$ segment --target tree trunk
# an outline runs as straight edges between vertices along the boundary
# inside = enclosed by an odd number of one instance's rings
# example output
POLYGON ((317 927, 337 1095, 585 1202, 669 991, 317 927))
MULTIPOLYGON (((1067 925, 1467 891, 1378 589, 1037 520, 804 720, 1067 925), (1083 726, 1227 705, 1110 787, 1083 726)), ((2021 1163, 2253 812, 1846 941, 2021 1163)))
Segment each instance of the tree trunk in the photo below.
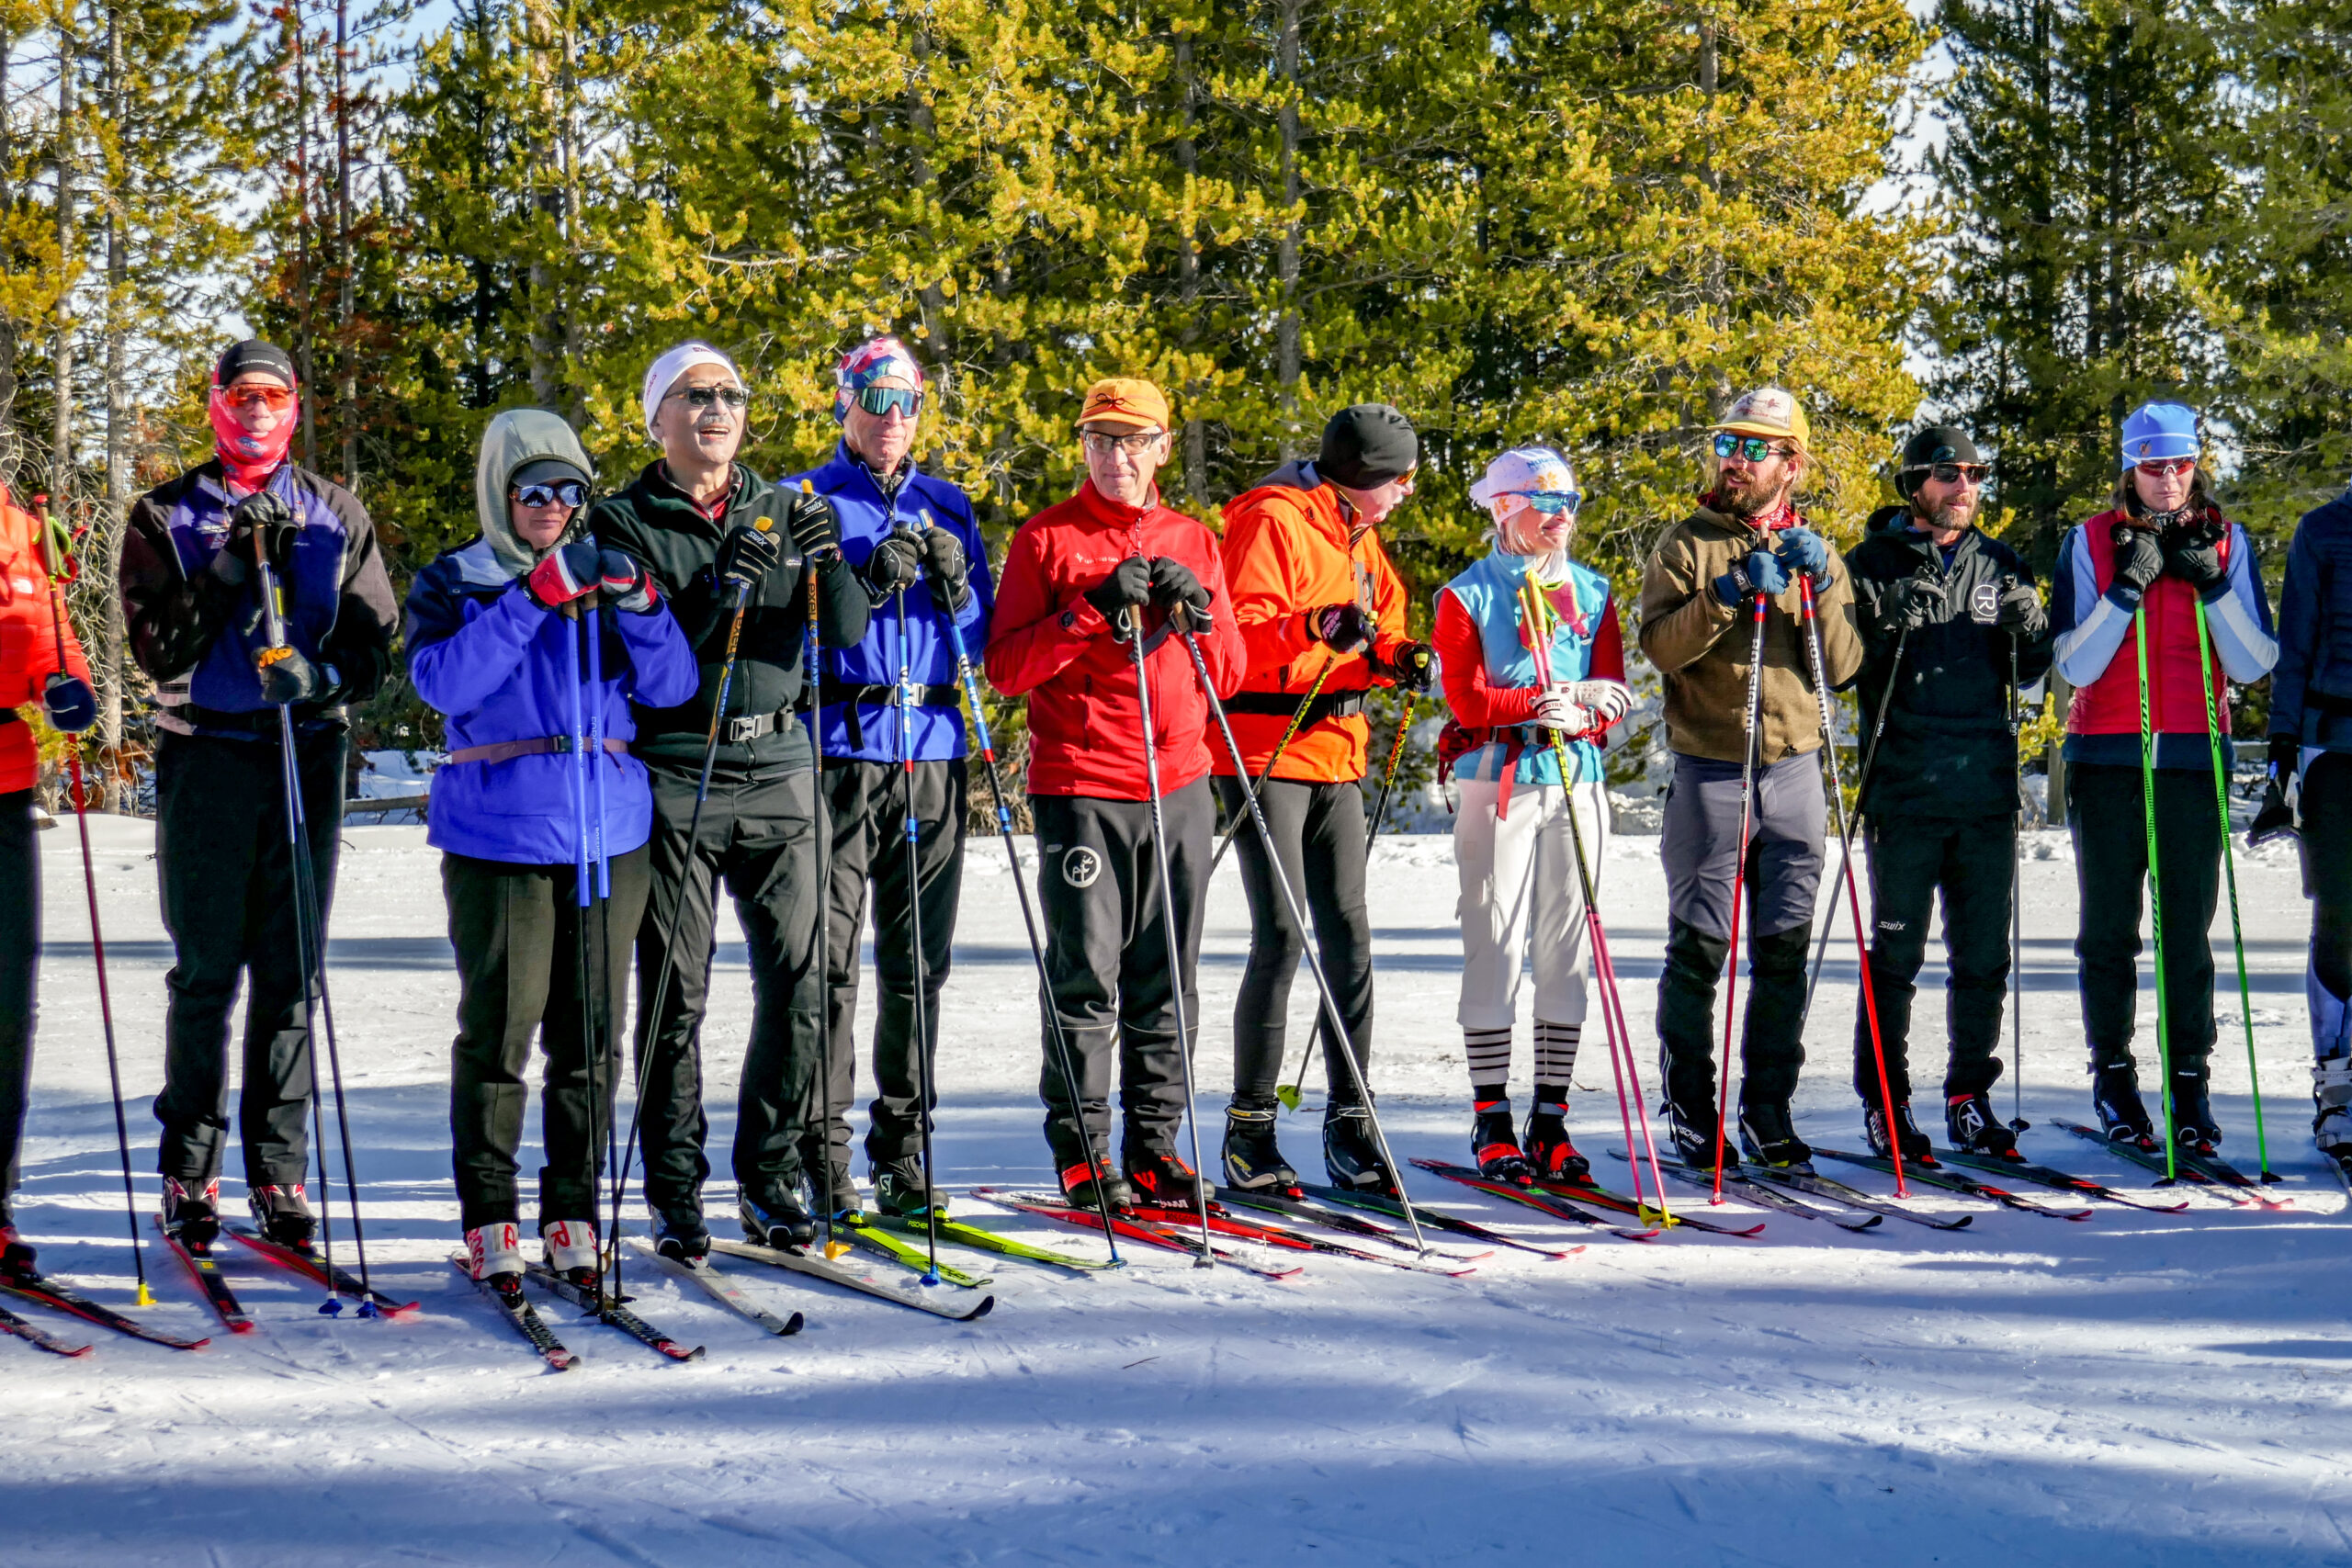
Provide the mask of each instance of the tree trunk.
POLYGON ((1280 0, 1275 65, 1283 94, 1279 113, 1280 169, 1285 214, 1277 256, 1277 280, 1281 304, 1277 325, 1277 378, 1290 448, 1283 456, 1295 456, 1300 434, 1296 387, 1301 374, 1302 328, 1296 299, 1301 267, 1302 225, 1298 218, 1303 188, 1298 159, 1301 139, 1298 84, 1302 0, 1280 0))
MULTIPOLYGON (((101 583, 112 585, 130 496, 132 436, 128 360, 128 244, 121 220, 126 181, 119 160, 109 160, 110 189, 107 204, 106 385, 106 499, 85 557, 101 583)), ((97 634, 90 660, 99 709, 96 728, 100 753, 108 760, 119 758, 124 705, 124 631, 119 598, 110 588, 96 595, 97 634)), ((118 129, 128 122, 127 85, 122 48, 120 8, 108 10, 107 72, 110 112, 118 129)), ((101 808, 111 813, 121 810, 123 788, 119 766, 101 767, 101 808)))
POLYGON ((336 0, 336 33, 334 88, 337 154, 336 218, 336 262, 338 276, 336 367, 338 373, 338 417, 342 436, 342 483, 356 493, 359 486, 358 424, 356 406, 356 355, 352 335, 356 299, 352 240, 352 201, 348 77, 348 0, 336 0))
MULTIPOLYGON (((1184 324, 1179 342, 1190 348, 1199 337, 1197 301, 1201 285, 1198 226, 1193 209, 1199 169, 1198 151, 1193 133, 1196 117, 1196 88, 1191 34, 1177 34, 1175 59, 1181 95, 1180 130, 1174 146, 1178 164, 1187 181, 1177 240, 1177 256, 1181 315, 1184 324)), ((1208 502, 1204 423, 1190 412, 1198 388, 1184 388, 1187 414, 1182 426, 1182 453, 1185 494, 1197 506, 1208 502)))
POLYGON ((56 168, 55 233, 59 257, 58 293, 53 314, 52 381, 54 399, 49 470, 52 505, 70 520, 72 514, 74 347, 72 296, 77 244, 74 216, 74 186, 78 135, 76 95, 78 59, 70 6, 63 6, 59 14, 59 72, 56 168))

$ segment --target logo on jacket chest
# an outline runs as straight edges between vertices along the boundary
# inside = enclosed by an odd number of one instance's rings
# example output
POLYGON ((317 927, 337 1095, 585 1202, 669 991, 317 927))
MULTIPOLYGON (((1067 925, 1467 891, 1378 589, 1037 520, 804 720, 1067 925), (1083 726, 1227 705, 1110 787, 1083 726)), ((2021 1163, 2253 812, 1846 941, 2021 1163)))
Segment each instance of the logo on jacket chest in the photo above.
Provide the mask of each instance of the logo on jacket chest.
POLYGON ((1978 625, 1987 626, 1997 624, 2000 594, 1996 584, 1986 582, 1975 585, 1972 591, 1969 603, 1970 618, 1978 625))

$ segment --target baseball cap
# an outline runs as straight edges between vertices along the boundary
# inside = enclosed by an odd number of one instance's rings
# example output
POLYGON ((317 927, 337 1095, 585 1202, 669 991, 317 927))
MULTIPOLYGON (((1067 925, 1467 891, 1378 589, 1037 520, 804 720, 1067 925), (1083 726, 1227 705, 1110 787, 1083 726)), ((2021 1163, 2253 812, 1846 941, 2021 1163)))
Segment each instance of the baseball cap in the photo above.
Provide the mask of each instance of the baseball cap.
POLYGON ((1170 429, 1170 421, 1169 406, 1163 393, 1149 381, 1133 378, 1114 378, 1098 380, 1088 388, 1078 423, 1129 432, 1170 429))
POLYGON ((1783 388, 1769 386, 1742 394, 1714 428, 1721 431, 1792 439, 1800 450, 1809 450, 1809 421, 1794 395, 1783 388))

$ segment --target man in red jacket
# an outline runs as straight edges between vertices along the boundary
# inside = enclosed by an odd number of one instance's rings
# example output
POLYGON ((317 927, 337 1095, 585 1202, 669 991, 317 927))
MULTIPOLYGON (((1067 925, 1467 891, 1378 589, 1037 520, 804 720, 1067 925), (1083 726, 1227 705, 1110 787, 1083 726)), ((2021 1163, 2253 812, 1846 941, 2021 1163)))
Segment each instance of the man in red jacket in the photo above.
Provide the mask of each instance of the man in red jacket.
POLYGON ((1187 649, 1168 622, 1173 606, 1185 605, 1219 698, 1231 695, 1244 674, 1247 652, 1228 611, 1217 539, 1202 523, 1159 505, 1154 476, 1170 453, 1168 403, 1150 382, 1114 378, 1089 389, 1079 423, 1089 478, 1072 499, 1041 512, 1018 529, 1008 552, 985 661, 988 677, 1006 695, 1030 694, 1028 790, 1040 852, 1039 893, 1046 928, 1049 1002, 1081 1080, 1073 1094, 1047 1034, 1040 1092, 1047 1110, 1045 1129, 1065 1193, 1075 1205, 1092 1205, 1098 1172, 1112 1203, 1188 1204, 1200 1178, 1176 1153, 1185 1106, 1175 1026, 1178 984, 1186 1018, 1198 1020, 1196 966, 1214 820, 1207 706, 1187 649), (1144 645, 1170 871, 1163 887, 1156 861, 1132 637, 1144 645), (1123 1179, 1109 1167, 1109 1094, 1115 1035, 1124 1121, 1123 1179), (1168 974, 1168 921, 1178 934, 1182 974, 1168 974))

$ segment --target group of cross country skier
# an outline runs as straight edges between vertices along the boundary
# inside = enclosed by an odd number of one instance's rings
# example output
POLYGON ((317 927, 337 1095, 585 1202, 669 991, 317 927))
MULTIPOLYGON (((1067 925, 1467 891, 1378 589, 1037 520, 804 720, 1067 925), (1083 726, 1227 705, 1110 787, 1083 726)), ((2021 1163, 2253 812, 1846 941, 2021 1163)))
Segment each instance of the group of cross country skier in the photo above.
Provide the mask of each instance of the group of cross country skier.
MULTIPOLYGON (((305 1184, 335 867, 351 708, 384 686, 403 630, 409 680, 447 725, 430 811, 459 985, 450 1100, 455 1180, 471 1273, 510 1292, 526 1269, 519 1175, 531 1040, 545 1055, 536 1224, 548 1270, 586 1283, 636 1158, 658 1249, 690 1263, 712 1248, 701 1043, 723 883, 747 941, 753 1009, 729 1158, 741 1231, 758 1245, 800 1252, 842 1216, 935 1213, 929 1137, 978 735, 990 793, 1004 790, 978 681, 1026 704, 1045 1139, 1071 1213, 1206 1209, 1192 1082, 1204 902, 1227 818, 1253 921, 1216 1178, 1234 1194, 1296 1192, 1302 1179, 1277 1140, 1290 987, 1307 958, 1327 1084, 1320 1152, 1331 1189, 1396 1195, 1399 1175, 1376 1116, 1366 794, 1374 689, 1444 704, 1440 770, 1453 781, 1473 1164, 1496 1183, 1578 1180, 1568 1097, 1596 977, 1614 1066, 1633 1073, 1598 909, 1611 826, 1602 754, 1634 704, 1611 579, 1575 558, 1581 492, 1568 457, 1539 445, 1500 452, 1469 491, 1487 516, 1487 553, 1435 592, 1425 641, 1383 532, 1415 491, 1419 440, 1396 408, 1363 403, 1223 509, 1223 534, 1159 502, 1173 421, 1158 387, 1121 377, 1086 388, 1076 427, 1085 480, 1019 527, 994 571, 965 493, 916 463, 926 372, 900 340, 877 336, 837 362, 832 457, 775 483, 738 461, 752 391, 727 353, 690 341, 647 367, 642 425, 661 456, 614 487, 557 414, 516 408, 489 422, 475 473, 480 537, 418 571, 401 612, 368 514, 351 492, 288 459, 303 389, 284 351, 248 340, 220 355, 209 396, 218 452, 131 508, 119 580, 130 654, 155 684, 157 858, 170 969, 158 1163, 165 1232, 198 1254, 220 1233, 231 1010, 247 993, 237 1128, 255 1232, 307 1253, 317 1224, 305 1184), (870 910, 877 993, 862 1189, 852 1168, 858 953, 870 910), (1532 1097, 1522 1122, 1509 1087, 1531 971, 1532 1097), (633 1136, 614 1123, 633 1076, 633 1136)), ((2211 498, 2195 412, 2151 402, 2126 419, 2112 504, 2066 534, 2046 604, 2029 564, 1977 526, 1989 468, 1965 431, 1938 424, 1902 446, 1892 505, 1841 555, 1798 506, 1815 455, 1801 402, 1769 386, 1737 399, 1709 435, 1700 499, 1647 558, 1636 618, 1674 763, 1662 829, 1670 915, 1657 1014, 1664 1125, 1683 1168, 1802 1169, 1811 1156, 1791 1116, 1809 1002, 1807 953, 1840 786, 1829 693, 1857 687, 1863 719, 1858 818, 1872 916, 1852 1052, 1865 1136, 1882 1157, 1933 1159, 1914 1109, 1907 1046, 1931 904, 1940 897, 1951 978, 1942 1122, 1951 1149, 1997 1161, 2017 1152, 1991 1096, 2014 947, 2020 691, 2057 669, 2075 689, 2065 745, 2090 1098, 2106 1137, 2142 1151, 2212 1152, 2213 954, 2207 938, 2226 860, 2227 685, 2272 674, 2269 786, 2253 837, 2301 830, 2313 916, 2309 986, 2319 1147, 2352 1164, 2352 495, 2303 517, 2288 557, 2277 633, 2253 545, 2211 498), (2159 914, 2161 1116, 2152 1115, 2133 1049, 2141 899, 2152 880, 2159 914), (1749 963, 1736 1113, 1724 1074, 1742 936, 1749 963)), ((9 502, 0 527, 0 1134, 13 1192, 29 1077, 38 932, 34 737, 16 704, 79 736, 97 709, 60 589, 69 564, 44 521, 9 502)), ((33 1253, 0 1206, 7 1273, 33 1278, 33 1253)))

